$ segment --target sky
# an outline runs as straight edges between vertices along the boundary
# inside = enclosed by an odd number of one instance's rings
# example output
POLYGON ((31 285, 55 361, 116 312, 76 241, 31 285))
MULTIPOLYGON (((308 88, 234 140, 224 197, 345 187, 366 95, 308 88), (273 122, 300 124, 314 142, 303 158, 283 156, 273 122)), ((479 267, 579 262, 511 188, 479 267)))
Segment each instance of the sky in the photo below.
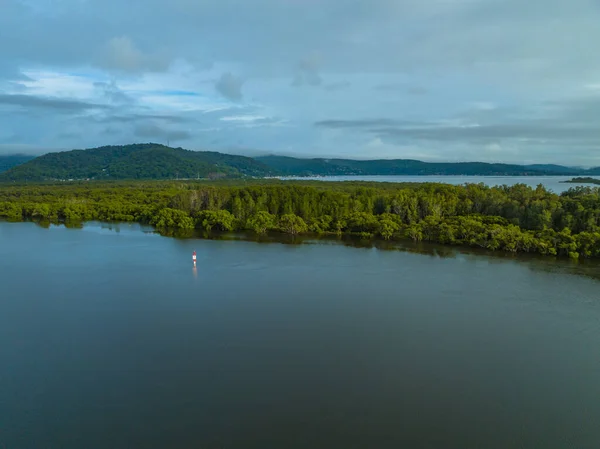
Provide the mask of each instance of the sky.
POLYGON ((555 163, 576 166, 600 166, 600 0, 126 0, 0 0, 0 154, 21 153, 33 154, 119 144, 154 142, 196 150, 213 150, 245 155, 278 154, 304 157, 405 158, 429 161, 475 161, 522 163, 555 163))

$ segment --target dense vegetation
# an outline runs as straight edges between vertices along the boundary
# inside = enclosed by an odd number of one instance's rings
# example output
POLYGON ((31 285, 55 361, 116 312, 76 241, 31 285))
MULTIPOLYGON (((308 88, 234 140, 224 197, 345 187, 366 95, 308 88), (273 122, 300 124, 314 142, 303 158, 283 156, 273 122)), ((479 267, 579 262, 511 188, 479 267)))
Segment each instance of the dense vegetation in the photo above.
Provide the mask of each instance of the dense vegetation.
POLYGON ((164 180, 208 178, 226 178, 285 176, 379 175, 502 175, 513 176, 544 175, 587 175, 600 174, 600 168, 585 170, 549 164, 526 165, 492 164, 477 162, 453 163, 428 163, 415 160, 371 160, 325 159, 301 159, 279 156, 267 156, 255 158, 203 151, 192 151, 150 143, 119 146, 108 146, 84 150, 78 150, 50 153, 31 160, 16 156, 4 157, 8 162, 4 163, 0 160, 0 182, 75 180, 91 179, 96 180, 130 180, 149 179, 164 180))
POLYGON ((0 155, 0 173, 22 164, 34 158, 33 156, 21 155, 15 154, 13 155, 0 155))
POLYGON ((83 179, 107 180, 136 179, 160 179, 193 178, 255 176, 266 176, 273 173, 271 169, 251 158, 212 152, 197 152, 150 143, 119 146, 108 146, 91 149, 49 153, 15 167, 0 174, 0 181, 37 181, 83 179))
POLYGON ((492 187, 476 184, 454 186, 442 184, 341 183, 264 181, 194 182, 79 183, 48 185, 7 186, 0 188, 0 219, 17 220, 59 221, 71 224, 88 220, 133 221, 152 224, 167 234, 172 229, 187 230, 224 231, 251 230, 259 234, 271 231, 292 234, 315 233, 356 234, 365 238, 406 239, 472 246, 495 250, 576 257, 600 257, 600 188, 576 187, 558 196, 539 186, 535 189, 523 185, 492 187))
POLYGON ((577 177, 567 181, 563 181, 566 183, 576 183, 580 184, 582 183, 595 184, 600 185, 600 179, 593 178, 589 177, 577 177))
POLYGON ((369 175, 484 175, 493 176, 560 175, 572 175, 588 173, 584 170, 556 165, 544 165, 540 164, 527 166, 504 164, 493 164, 478 162, 450 163, 427 163, 422 161, 401 159, 393 160, 369 160, 327 159, 302 159, 280 156, 265 156, 256 159, 276 170, 283 175, 296 176, 369 175))

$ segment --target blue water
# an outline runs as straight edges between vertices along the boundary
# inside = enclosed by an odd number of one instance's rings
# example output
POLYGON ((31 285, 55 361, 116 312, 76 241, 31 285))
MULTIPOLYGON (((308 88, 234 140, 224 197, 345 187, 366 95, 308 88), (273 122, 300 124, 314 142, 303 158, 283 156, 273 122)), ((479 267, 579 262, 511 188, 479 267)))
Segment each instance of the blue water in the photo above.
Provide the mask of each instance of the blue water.
POLYGON ((456 185, 461 185, 467 183, 483 183, 490 186, 494 186, 524 184, 535 188, 536 186, 540 184, 556 193, 560 193, 567 190, 572 187, 579 185, 595 187, 595 185, 579 183, 564 183, 563 181, 572 180, 572 176, 565 177, 559 176, 522 176, 518 177, 500 176, 325 176, 321 177, 305 177, 301 178, 285 177, 280 179, 305 179, 325 181, 363 181, 386 182, 394 182, 401 183, 405 182, 418 183, 427 182, 444 183, 456 185))
POLYGON ((598 265, 546 259, 499 258, 468 254, 440 247, 440 254, 352 247, 334 243, 285 244, 163 238, 134 225, 87 225, 82 229, 42 228, 30 223, 0 223, 0 447, 9 449, 320 448, 597 448, 600 440, 600 286, 598 265), (192 268, 191 253, 198 252, 198 268, 192 268))

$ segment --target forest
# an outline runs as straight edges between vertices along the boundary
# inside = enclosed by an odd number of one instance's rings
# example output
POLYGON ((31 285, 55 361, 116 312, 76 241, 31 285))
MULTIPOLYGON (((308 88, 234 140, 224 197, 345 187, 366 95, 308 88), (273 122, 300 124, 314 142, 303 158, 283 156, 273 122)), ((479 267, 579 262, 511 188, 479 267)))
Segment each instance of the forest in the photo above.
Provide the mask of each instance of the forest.
POLYGON ((272 155, 268 156, 251 157, 208 151, 193 151, 180 148, 174 148, 154 143, 137 143, 139 144, 105 146, 80 150, 51 152, 35 158, 31 156, 0 156, 0 182, 36 182, 86 180, 106 181, 125 180, 178 180, 185 179, 260 178, 279 176, 395 175, 465 175, 506 176, 589 175, 600 174, 600 168, 584 169, 548 164, 520 165, 476 162, 437 163, 406 159, 364 160, 338 159, 307 159, 272 155))
POLYGON ((273 155, 256 157, 257 161, 272 168, 282 175, 291 176, 328 176, 351 175, 470 175, 493 176, 534 176, 588 174, 600 173, 599 168, 587 170, 548 164, 523 165, 477 162, 456 162, 452 163, 432 162, 404 159, 368 160, 334 159, 307 159, 273 155))
MULTIPOLYGON (((261 177, 273 174, 273 170, 252 158, 208 151, 192 151, 181 148, 171 148, 157 143, 106 146, 90 149, 53 152, 35 158, 21 159, 20 163, 6 164, 6 170, 0 170, 0 182, 19 181, 85 180, 114 180, 210 178, 256 176, 261 177)), ((3 161, 0 157, 0 169, 3 161)))
POLYGON ((355 235, 365 239, 410 240, 476 247, 507 252, 522 252, 574 258, 600 258, 600 188, 577 186, 557 196, 540 185, 535 189, 522 184, 512 186, 490 187, 480 184, 468 184, 460 186, 432 183, 394 184, 390 183, 255 180, 192 181, 82 182, 56 184, 0 185, 0 219, 15 221, 33 220, 43 223, 58 222, 72 225, 91 220, 137 222, 153 225, 165 235, 177 230, 184 233, 199 229, 209 232, 248 231, 259 234, 269 233, 355 235))

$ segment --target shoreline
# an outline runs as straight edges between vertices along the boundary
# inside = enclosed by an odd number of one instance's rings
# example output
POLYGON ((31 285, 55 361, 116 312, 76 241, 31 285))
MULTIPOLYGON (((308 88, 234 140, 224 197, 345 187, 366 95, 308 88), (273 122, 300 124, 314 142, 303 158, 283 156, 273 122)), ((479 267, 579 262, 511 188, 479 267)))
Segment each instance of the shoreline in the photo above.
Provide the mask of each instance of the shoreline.
POLYGON ((252 232, 258 235, 277 233, 294 236, 349 236, 365 240, 429 242, 450 246, 462 246, 509 253, 536 253, 544 256, 600 258, 600 220, 596 206, 600 192, 596 189, 573 190, 559 196, 540 186, 535 188, 522 184, 492 188, 481 184, 454 185, 433 183, 391 184, 366 183, 262 182, 257 180, 249 183, 158 183, 152 182, 62 185, 58 186, 27 186, 0 188, 0 217, 10 221, 35 221, 43 225, 61 223, 68 227, 77 227, 88 221, 125 222, 151 225, 162 234, 185 237, 204 232, 252 232))

